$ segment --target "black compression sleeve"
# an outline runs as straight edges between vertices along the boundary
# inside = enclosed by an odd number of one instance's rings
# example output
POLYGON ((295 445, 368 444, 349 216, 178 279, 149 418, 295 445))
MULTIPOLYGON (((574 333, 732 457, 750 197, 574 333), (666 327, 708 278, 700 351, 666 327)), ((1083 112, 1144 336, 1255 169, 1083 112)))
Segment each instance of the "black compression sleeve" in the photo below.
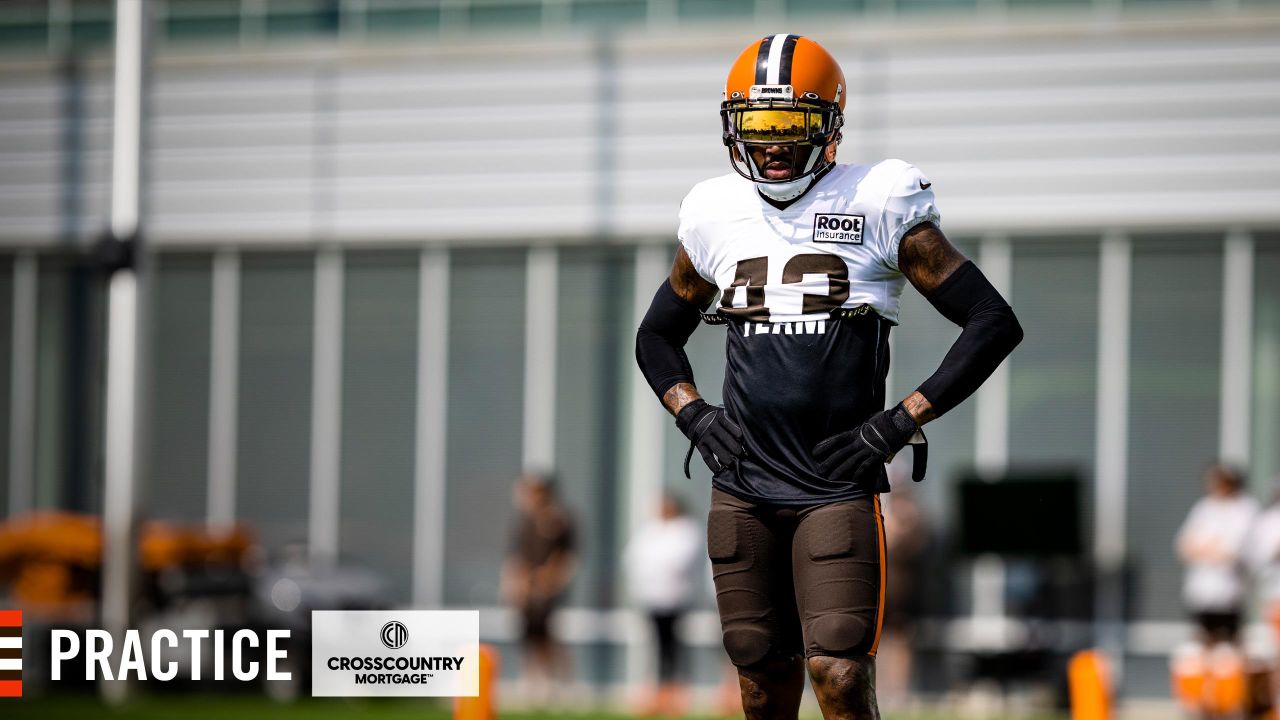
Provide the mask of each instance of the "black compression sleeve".
POLYGON ((677 294, 667 279, 656 293, 637 333, 636 344, 636 359, 642 373, 660 400, 670 388, 681 382, 693 384, 694 380, 689 360, 683 348, 690 336, 697 327, 701 318, 700 309, 677 294))
POLYGON ((992 373, 1023 338, 1023 331, 1011 308, 974 264, 967 262, 949 276, 925 298, 943 315, 963 329, 935 373, 917 388, 932 405, 937 416, 941 416, 973 393, 992 373))

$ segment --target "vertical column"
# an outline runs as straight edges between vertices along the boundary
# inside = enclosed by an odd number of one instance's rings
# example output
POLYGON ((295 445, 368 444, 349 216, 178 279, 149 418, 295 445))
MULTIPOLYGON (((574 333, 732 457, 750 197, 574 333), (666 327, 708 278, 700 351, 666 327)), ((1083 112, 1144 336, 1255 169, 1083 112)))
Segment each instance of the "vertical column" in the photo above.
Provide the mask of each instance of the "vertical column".
MULTIPOLYGON (((627 537, 634 537, 641 526, 651 516, 660 496, 663 482, 664 436, 667 421, 665 412, 638 369, 633 365, 625 377, 630 379, 627 420, 626 461, 627 537)), ((642 245, 636 251, 632 328, 638 326, 649 306, 651 298, 670 267, 670 252, 666 245, 642 245)), ((630 640, 626 647, 626 676, 629 684, 643 683, 648 676, 654 650, 646 625, 637 621, 628 634, 630 640)))
POLYGON ((1111 650, 1117 663, 1121 661, 1124 642, 1124 605, 1123 576, 1126 540, 1128 424, 1129 400, 1132 267, 1132 244, 1127 236, 1112 231, 1103 237, 1100 251, 1098 321, 1098 375, 1095 427, 1096 466, 1094 556, 1098 574, 1096 606, 1101 644, 1111 650))
POLYGON ((312 411, 312 425, 310 459, 309 549, 312 562, 321 566, 330 565, 336 560, 338 552, 340 471, 343 292, 344 256, 339 248, 323 248, 317 252, 315 276, 312 411))
MULTIPOLYGON (((981 473, 1000 474, 1007 468, 1009 453, 1009 362, 1005 361, 978 390, 975 400, 975 464, 981 473)), ((982 271, 998 291, 1012 304, 1013 300, 1010 294, 1012 282, 1012 252, 1009 238, 1002 236, 988 236, 982 240, 979 253, 982 271)))
POLYGON ((237 249, 223 249, 214 254, 212 271, 211 326, 207 523, 213 528, 229 528, 236 520, 236 488, 240 303, 240 256, 237 249))
POLYGON ((1221 460, 1245 466, 1250 457, 1252 369, 1251 365, 1253 306, 1254 242, 1248 231, 1236 229, 1227 234, 1224 248, 1222 322, 1222 365, 1220 375, 1219 453, 1221 460))
MULTIPOLYGON (((104 452, 102 597, 101 612, 103 627, 118 638, 129 625, 134 575, 134 527, 136 503, 136 469, 138 417, 137 364, 139 347, 138 276, 132 264, 140 220, 140 168, 143 85, 148 8, 141 0, 116 0, 110 239, 121 261, 110 275, 107 293, 107 339, 104 452)), ((110 702, 124 701, 129 688, 126 683, 105 683, 102 692, 110 702)))
POLYGON ((555 468, 555 440, 558 291, 558 253, 554 247, 536 247, 530 249, 527 256, 524 391, 522 462, 525 469, 548 470, 555 468))
POLYGON ((449 309, 449 256, 444 249, 429 249, 422 252, 420 258, 416 412, 413 600, 416 607, 435 608, 444 605, 446 468, 446 446, 449 309))
POLYGON ((34 463, 37 342, 38 265, 34 253, 27 251, 18 254, 13 261, 13 310, 10 354, 11 362, 9 423, 8 512, 12 518, 34 508, 34 463))

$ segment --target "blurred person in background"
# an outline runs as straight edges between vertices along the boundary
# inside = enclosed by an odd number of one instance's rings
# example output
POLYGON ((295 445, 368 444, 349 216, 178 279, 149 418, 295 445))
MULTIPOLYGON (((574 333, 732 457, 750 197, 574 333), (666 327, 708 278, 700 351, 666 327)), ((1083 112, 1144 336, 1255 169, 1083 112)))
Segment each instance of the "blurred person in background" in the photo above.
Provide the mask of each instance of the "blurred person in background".
POLYGON ((916 589, 931 535, 927 517, 920 506, 910 485, 895 483, 894 491, 885 506, 885 530, 888 561, 884 636, 881 643, 877 692, 887 707, 903 707, 910 699, 913 656, 912 642, 914 637, 916 610, 918 606, 916 589))
POLYGON ((550 619, 573 577, 576 569, 574 521, 557 496, 553 478, 546 474, 526 473, 517 482, 514 489, 514 500, 517 512, 501 580, 502 595, 506 603, 513 607, 520 617, 523 659, 522 678, 525 684, 525 698, 536 703, 547 703, 570 676, 568 657, 551 632, 550 619))
POLYGON ((696 448, 714 476, 707 538, 725 649, 737 669, 747 718, 796 718, 807 671, 825 719, 876 719, 875 662, 884 617, 885 551, 879 495, 889 489, 885 465, 909 444, 914 446, 913 480, 924 479, 925 467, 923 425, 941 416, 975 391, 1023 338, 1013 310, 975 265, 951 244, 939 227, 932 180, 904 160, 836 164, 848 86, 838 62, 817 41, 780 33, 759 39, 744 48, 730 68, 720 108, 722 136, 734 172, 696 184, 679 207, 678 247, 669 277, 658 289, 636 335, 636 358, 643 375, 690 443, 685 468, 696 448), (942 315, 963 328, 936 372, 905 398, 887 409, 888 333, 897 322, 902 290, 908 280, 942 315), (701 398, 684 346, 719 292, 722 300, 710 322, 727 326, 723 407, 701 398))
POLYGON ((1248 541, 1248 558, 1250 569, 1254 574, 1266 617, 1272 625, 1277 637, 1277 647, 1280 647, 1280 476, 1273 483, 1271 496, 1268 505, 1259 512, 1248 541))
MULTIPOLYGON (((1271 627, 1276 648, 1280 648, 1280 476, 1273 483, 1271 496, 1268 506, 1258 515, 1248 542, 1248 556, 1250 567, 1255 576, 1263 613, 1271 627)), ((1273 662, 1272 681, 1275 688, 1273 695, 1280 695, 1280 673, 1276 672, 1273 662)))
POLYGON ((685 683, 682 672, 677 624, 684 613, 692 606, 698 586, 698 572, 702 566, 702 534, 698 525, 686 514, 680 501, 668 492, 663 494, 657 518, 642 527, 628 543, 624 556, 632 594, 651 622, 657 642, 657 688, 643 708, 645 714, 652 715, 664 713, 673 717, 682 714, 685 703, 685 683))
MULTIPOLYGON (((1240 642, 1240 628, 1246 593, 1246 547, 1259 511, 1257 502, 1245 493, 1243 476, 1235 469, 1224 465, 1212 465, 1204 473, 1205 495, 1195 503, 1177 534, 1176 552, 1184 566, 1183 601, 1197 628, 1198 656, 1185 654, 1175 659, 1175 674, 1200 675, 1200 708, 1206 717, 1233 717, 1242 712, 1245 699, 1245 660, 1240 642)), ((1195 703, 1196 698, 1183 698, 1189 704, 1195 703)))

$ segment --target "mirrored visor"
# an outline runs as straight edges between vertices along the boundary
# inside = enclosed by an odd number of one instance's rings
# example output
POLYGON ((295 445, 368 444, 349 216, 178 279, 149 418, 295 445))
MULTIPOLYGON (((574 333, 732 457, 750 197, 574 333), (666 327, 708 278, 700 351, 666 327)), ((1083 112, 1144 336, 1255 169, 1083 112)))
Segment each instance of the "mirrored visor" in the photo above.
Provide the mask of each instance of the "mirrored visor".
POLYGON ((804 141, 823 130, 823 113, 818 111, 798 110, 747 109, 734 112, 734 129, 738 140, 749 142, 783 142, 804 141))

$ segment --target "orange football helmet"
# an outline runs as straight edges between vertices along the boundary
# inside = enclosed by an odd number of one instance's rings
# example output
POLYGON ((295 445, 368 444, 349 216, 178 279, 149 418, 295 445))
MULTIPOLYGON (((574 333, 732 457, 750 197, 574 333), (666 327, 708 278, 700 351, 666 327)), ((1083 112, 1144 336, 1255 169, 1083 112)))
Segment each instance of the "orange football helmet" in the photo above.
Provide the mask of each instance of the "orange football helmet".
POLYGON ((839 142, 847 89, 843 72, 834 57, 818 43, 806 37, 790 34, 778 34, 765 37, 748 45, 733 63, 726 82, 721 112, 724 145, 730 149, 731 163, 738 173, 753 182, 766 184, 793 183, 813 175, 827 167, 824 149, 830 143, 839 142), (782 172, 767 173, 750 151, 778 145, 790 146, 791 169, 784 177, 770 177, 782 172))

